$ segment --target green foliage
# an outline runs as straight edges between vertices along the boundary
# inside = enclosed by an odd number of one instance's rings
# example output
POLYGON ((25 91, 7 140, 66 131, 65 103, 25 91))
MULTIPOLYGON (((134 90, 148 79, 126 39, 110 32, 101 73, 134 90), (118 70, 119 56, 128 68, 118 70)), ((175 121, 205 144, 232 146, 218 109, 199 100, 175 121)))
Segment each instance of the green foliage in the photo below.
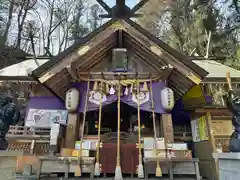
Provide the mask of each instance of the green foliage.
POLYGON ((219 6, 219 1, 215 0, 210 1, 204 0, 176 0, 166 13, 170 13, 168 16, 169 20, 169 24, 170 28, 165 30, 162 36, 166 42, 176 49, 188 55, 195 49, 195 53, 201 56, 205 56, 207 47, 208 39, 209 32, 211 32, 211 41, 209 51, 209 56, 226 57, 226 60, 221 62, 234 66, 239 63, 240 56, 239 49, 239 36, 240 18, 238 18, 239 14, 232 6, 229 6, 228 13, 223 12, 221 4, 219 6))

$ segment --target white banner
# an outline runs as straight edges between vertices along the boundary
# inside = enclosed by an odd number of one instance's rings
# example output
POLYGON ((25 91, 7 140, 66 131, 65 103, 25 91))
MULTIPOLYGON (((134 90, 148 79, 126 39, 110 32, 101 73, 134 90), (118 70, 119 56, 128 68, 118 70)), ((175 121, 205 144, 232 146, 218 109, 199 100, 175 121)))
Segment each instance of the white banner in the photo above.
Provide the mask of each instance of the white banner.
POLYGON ((25 119, 25 126, 30 127, 47 127, 51 128, 53 123, 54 124, 56 123, 59 124, 64 124, 64 126, 67 122, 68 111, 66 110, 55 110, 37 109, 29 109, 29 110, 25 119))
POLYGON ((209 139, 207 125, 206 117, 204 116, 203 116, 199 118, 195 120, 193 120, 191 122, 191 126, 192 132, 193 142, 197 142, 204 141, 209 139))
POLYGON ((192 120, 191 123, 192 134, 193 142, 200 142, 200 136, 198 123, 198 119, 196 120, 192 120))

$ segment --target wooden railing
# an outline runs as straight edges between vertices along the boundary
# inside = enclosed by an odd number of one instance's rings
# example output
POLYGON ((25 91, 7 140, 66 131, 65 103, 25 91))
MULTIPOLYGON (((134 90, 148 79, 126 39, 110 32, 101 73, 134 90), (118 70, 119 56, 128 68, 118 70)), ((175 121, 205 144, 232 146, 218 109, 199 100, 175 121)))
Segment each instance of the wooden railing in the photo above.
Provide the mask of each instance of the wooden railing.
POLYGON ((46 139, 50 138, 50 128, 33 128, 22 126, 10 126, 10 128, 7 135, 7 138, 16 138, 33 139, 46 139))
POLYGON ((8 150, 11 151, 19 151, 23 152, 27 154, 35 154, 42 155, 49 152, 49 148, 50 132, 50 128, 31 128, 23 126, 11 126, 8 132, 7 137, 7 138, 9 142, 8 150))

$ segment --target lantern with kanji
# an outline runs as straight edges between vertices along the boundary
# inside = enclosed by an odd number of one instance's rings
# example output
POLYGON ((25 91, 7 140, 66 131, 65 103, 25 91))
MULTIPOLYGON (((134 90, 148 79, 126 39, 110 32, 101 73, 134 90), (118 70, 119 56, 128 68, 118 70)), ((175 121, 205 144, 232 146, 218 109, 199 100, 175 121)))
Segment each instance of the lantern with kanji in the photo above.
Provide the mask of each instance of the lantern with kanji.
POLYGON ((76 88, 73 88, 69 89, 66 93, 65 105, 67 110, 70 112, 72 112, 76 111, 79 104, 80 93, 79 92, 76 88))
POLYGON ((172 89, 165 87, 167 88, 164 88, 161 92, 161 102, 163 109, 167 111, 171 111, 173 109, 174 105, 174 93, 172 89))

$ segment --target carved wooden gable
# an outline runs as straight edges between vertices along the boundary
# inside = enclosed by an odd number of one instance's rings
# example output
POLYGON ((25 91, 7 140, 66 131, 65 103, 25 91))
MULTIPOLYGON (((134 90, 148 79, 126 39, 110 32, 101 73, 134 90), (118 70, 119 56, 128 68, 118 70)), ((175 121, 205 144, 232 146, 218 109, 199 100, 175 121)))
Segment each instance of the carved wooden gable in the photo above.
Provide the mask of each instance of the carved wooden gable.
MULTIPOLYGON (((140 72, 138 73, 145 72, 156 72, 156 70, 149 66, 144 60, 137 56, 129 50, 127 50, 127 72, 140 72)), ((94 66, 89 70, 92 72, 112 72, 116 69, 114 69, 114 64, 112 54, 110 54, 110 55, 94 66)))

